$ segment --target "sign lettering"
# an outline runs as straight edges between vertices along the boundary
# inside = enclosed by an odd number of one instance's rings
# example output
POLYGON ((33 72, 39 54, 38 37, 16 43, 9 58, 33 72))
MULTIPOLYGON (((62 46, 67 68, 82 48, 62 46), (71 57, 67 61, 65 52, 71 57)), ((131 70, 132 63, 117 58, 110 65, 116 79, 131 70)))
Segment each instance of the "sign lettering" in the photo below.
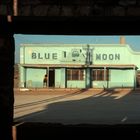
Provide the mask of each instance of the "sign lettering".
POLYGON ((96 54, 96 60, 120 60, 120 54, 96 54))
MULTIPOLYGON (((43 59, 41 60, 45 59, 48 60, 46 59, 50 59, 57 60, 58 58, 58 54, 56 53, 38 53, 34 52, 31 54, 31 58, 34 59, 43 59)), ((111 61, 116 60, 120 60, 120 54, 119 53, 111 54, 104 54, 98 53, 100 54, 95 54, 95 60, 99 61, 100 59, 100 61, 105 60, 113 60, 111 61)), ((72 54, 72 56, 70 56, 75 58, 76 57, 80 57, 80 55, 78 51, 73 51, 72 54)), ((67 57, 66 52, 67 51, 63 51, 63 57, 66 58, 67 57)), ((90 60, 91 62, 93 58, 92 59, 92 54, 90 60)))
POLYGON ((43 53, 45 54, 37 53, 34 52, 31 54, 31 58, 34 59, 55 59, 56 61, 57 57, 57 53, 43 53))

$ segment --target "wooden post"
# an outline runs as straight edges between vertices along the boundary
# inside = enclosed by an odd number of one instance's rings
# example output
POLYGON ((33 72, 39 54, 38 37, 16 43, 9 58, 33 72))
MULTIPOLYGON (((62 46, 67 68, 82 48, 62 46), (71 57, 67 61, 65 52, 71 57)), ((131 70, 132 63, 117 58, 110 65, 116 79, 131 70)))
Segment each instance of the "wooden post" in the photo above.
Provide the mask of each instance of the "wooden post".
MULTIPOLYGON (((106 67, 104 67, 104 82, 105 82, 107 78, 106 77, 106 67)), ((104 86, 104 91, 106 87, 107 86, 104 86)))
POLYGON ((134 73, 134 91, 136 88, 136 67, 135 66, 133 67, 134 73))
POLYGON ((17 140, 17 135, 16 130, 16 126, 13 126, 12 128, 12 132, 13 140, 17 140))
POLYGON ((47 73, 48 77, 47 84, 47 88, 49 88, 49 67, 47 67, 47 73))
POLYGON ((18 0, 13 0, 13 8, 14 16, 18 16, 18 0))

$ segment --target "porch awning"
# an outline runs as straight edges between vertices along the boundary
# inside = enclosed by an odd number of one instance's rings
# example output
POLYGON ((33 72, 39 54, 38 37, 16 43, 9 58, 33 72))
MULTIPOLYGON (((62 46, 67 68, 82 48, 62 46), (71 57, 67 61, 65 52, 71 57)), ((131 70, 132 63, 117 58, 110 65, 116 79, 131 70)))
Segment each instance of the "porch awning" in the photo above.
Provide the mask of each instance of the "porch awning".
POLYGON ((102 64, 98 65, 88 65, 74 64, 21 64, 19 65, 25 67, 40 68, 48 68, 46 67, 58 68, 62 67, 69 68, 88 68, 86 67, 95 68, 119 68, 126 69, 124 68, 131 69, 137 69, 137 66, 132 64, 133 65, 123 65, 125 64, 119 65, 113 65, 109 64, 111 65, 105 64, 107 65, 100 65, 102 64))

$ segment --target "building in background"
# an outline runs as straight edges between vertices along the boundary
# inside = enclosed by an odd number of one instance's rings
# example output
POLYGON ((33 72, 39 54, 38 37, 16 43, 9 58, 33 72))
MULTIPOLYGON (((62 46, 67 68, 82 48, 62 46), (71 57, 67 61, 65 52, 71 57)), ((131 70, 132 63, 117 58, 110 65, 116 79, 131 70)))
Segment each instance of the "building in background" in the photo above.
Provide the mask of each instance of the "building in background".
POLYGON ((20 62, 19 66, 20 70, 20 87, 28 87, 43 88, 43 78, 46 73, 48 77, 47 83, 47 87, 62 88, 109 88, 126 87, 130 87, 134 88, 140 86, 140 71, 139 73, 140 67, 140 52, 135 52, 131 49, 129 45, 125 44, 125 40, 122 36, 119 44, 21 44, 20 53, 20 62))

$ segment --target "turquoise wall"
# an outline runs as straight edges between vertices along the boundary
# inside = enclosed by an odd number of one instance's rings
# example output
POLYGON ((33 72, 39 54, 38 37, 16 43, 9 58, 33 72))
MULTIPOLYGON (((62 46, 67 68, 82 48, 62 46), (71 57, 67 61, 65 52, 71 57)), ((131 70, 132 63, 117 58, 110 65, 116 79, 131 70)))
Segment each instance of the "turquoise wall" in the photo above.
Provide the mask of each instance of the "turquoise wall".
MULTIPOLYGON (((23 64, 85 64, 86 60, 86 52, 87 44, 23 44, 20 49, 20 63, 23 64)), ((92 55, 91 60, 93 64, 118 64, 129 64, 129 65, 133 64, 137 65, 140 70, 140 61, 139 63, 140 58, 140 54, 139 52, 135 52, 128 46, 130 45, 122 44, 89 44, 89 48, 92 49, 91 54, 92 55)))
MULTIPOLYGON (((42 81, 43 77, 46 73, 46 66, 43 64, 78 64, 85 65, 87 57, 86 54, 87 47, 89 47, 90 55, 91 53, 90 61, 92 65, 136 65, 140 70, 140 54, 139 52, 135 52, 128 46, 130 45, 122 44, 88 44, 90 45, 84 44, 22 44, 21 48, 20 49, 20 87, 24 87, 26 81, 27 88, 28 87, 42 87, 43 85, 42 81), (33 68, 29 68, 25 69, 22 65, 23 64, 32 64, 37 65, 39 64, 44 65, 44 68, 39 68, 37 69, 33 68)), ((64 68, 56 68, 55 71, 55 87, 60 88, 85 88, 92 87, 96 88, 113 87, 133 87, 134 85, 134 70, 126 69, 128 70, 120 69, 111 69, 110 72, 110 78, 108 82, 106 81, 91 81, 91 79, 90 70, 85 68, 85 76, 83 81, 66 81, 66 69, 64 68)))
POLYGON ((20 82, 19 83, 19 87, 25 87, 25 76, 26 78, 25 68, 19 65, 19 78, 20 82))
MULTIPOLYGON (((116 64, 114 65, 119 64, 134 64, 134 62, 132 60, 132 56, 126 45, 115 45, 111 44, 113 45, 101 45, 94 48, 94 55, 93 53, 94 58, 93 61, 94 59, 94 64, 116 64), (101 58, 99 59, 97 59, 97 57, 100 53, 101 58), (106 57, 103 57, 104 56, 106 57)), ((91 45, 91 47, 93 46, 95 45, 91 45)))
POLYGON ((24 64, 25 62, 24 63, 25 57, 25 47, 21 46, 23 47, 20 47, 20 64, 24 64))
POLYGON ((57 69, 59 68, 55 69, 55 87, 58 88, 65 88, 66 84, 66 75, 65 77, 66 73, 64 72, 66 72, 65 68, 63 68, 57 69))
POLYGON ((56 88, 60 88, 61 86, 61 69, 55 69, 55 86, 56 88))
POLYGON ((109 83, 109 87, 133 87, 134 85, 134 72, 136 71, 132 70, 111 70, 111 73, 109 83))
MULTIPOLYGON (((88 84, 89 79, 88 81, 87 79, 86 76, 87 78, 86 73, 87 75, 86 70, 84 70, 83 80, 68 80, 66 84, 67 86, 67 88, 86 88, 87 86, 87 89, 89 85, 88 84)), ((90 75, 90 73, 87 74, 90 75)), ((89 70, 88 72, 90 72, 89 70)))
POLYGON ((107 88, 107 81, 92 81, 92 88, 107 88))
POLYGON ((65 68, 61 68, 61 88, 65 88, 66 78, 66 69, 65 68))
POLYGON ((86 82, 84 81, 77 81, 71 80, 73 81, 67 81, 67 88, 86 88, 86 82))
POLYGON ((129 69, 125 70, 116 69, 118 70, 112 69, 111 68, 110 73, 109 81, 92 81, 92 87, 95 88, 105 88, 103 87, 107 88, 107 87, 108 86, 108 88, 113 88, 122 87, 133 87, 134 85, 134 75, 135 71, 133 69, 131 70, 127 70, 129 69), (108 84, 107 86, 107 82, 108 84))
MULTIPOLYGON (((82 81, 74 81, 76 80, 68 81, 66 83, 66 76, 65 78, 66 73, 66 69, 65 68, 61 68, 59 69, 55 69, 55 87, 58 88, 65 88, 67 85, 67 88, 87 88, 91 87, 89 85, 94 88, 107 88, 107 81, 92 81, 88 80, 90 79, 89 74, 89 71, 87 71, 88 73, 86 73, 88 78, 86 78, 82 81), (91 84, 89 83, 91 82, 91 84)), ((118 70, 112 69, 110 71, 110 75, 108 83, 108 87, 110 88, 121 87, 133 87, 134 85, 134 76, 135 72, 132 68, 132 70, 124 70, 116 69, 118 70)), ((43 83, 42 83, 44 75, 46 74, 46 69, 40 69, 28 68, 26 69, 22 67, 20 67, 20 78, 21 76, 20 83, 20 87, 24 87, 25 82, 26 83, 26 87, 43 87, 43 83)))
POLYGON ((36 87, 34 88, 39 87, 43 87, 43 80, 44 76, 46 73, 46 69, 42 69, 28 68, 26 71, 26 87, 36 87))

